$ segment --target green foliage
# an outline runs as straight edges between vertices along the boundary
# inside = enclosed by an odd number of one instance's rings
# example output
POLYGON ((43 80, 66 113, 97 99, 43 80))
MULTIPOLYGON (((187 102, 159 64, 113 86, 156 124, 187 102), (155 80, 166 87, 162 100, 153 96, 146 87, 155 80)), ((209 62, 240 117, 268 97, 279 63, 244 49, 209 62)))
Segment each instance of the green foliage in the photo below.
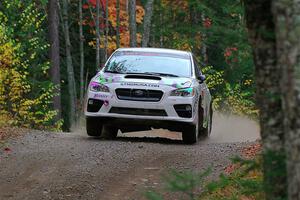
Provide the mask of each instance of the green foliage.
POLYGON ((224 79, 224 71, 217 71, 213 66, 202 67, 202 72, 207 76, 206 82, 208 86, 213 97, 213 105, 214 109, 224 112, 240 115, 245 115, 253 117, 256 117, 258 114, 254 101, 253 93, 254 94, 252 83, 252 80, 247 80, 246 79, 244 83, 232 85, 224 79), (221 93, 218 91, 224 91, 221 93))
POLYGON ((287 175, 286 160, 286 155, 284 151, 278 151, 266 150, 263 154, 264 163, 263 163, 268 170, 264 170, 266 180, 265 183, 266 183, 264 186, 265 192, 271 194, 271 196, 275 196, 279 198, 275 199, 276 200, 286 200, 287 198, 287 187, 286 183, 287 183, 286 179, 287 175), (280 182, 281 179, 281 184, 279 183, 278 182, 277 189, 279 185, 280 186, 284 189, 280 189, 280 191, 278 191, 272 186, 267 184, 270 183, 275 183, 279 181, 280 182), (284 191, 286 192, 281 192, 284 191))
MULTIPOLYGON (((199 191, 197 194, 197 189, 204 183, 204 179, 211 173, 211 169, 207 169, 207 170, 203 172, 197 173, 189 172, 191 171, 178 172, 174 170, 169 173, 169 175, 164 178, 164 179, 166 183, 166 191, 179 193, 184 199, 188 199, 193 200, 197 198, 198 195, 199 197, 199 191)), ((145 196, 150 200, 159 200, 163 199, 162 195, 152 191, 148 191, 145 196)))
POLYGON ((209 169, 202 173, 194 173, 186 171, 184 172, 180 172, 172 171, 169 177, 166 178, 166 183, 167 181, 166 188, 167 190, 173 192, 182 192, 192 200, 195 196, 195 191, 199 185, 204 182, 204 178, 208 176, 211 170, 209 169))
MULTIPOLYGON (((182 172, 184 173, 175 172, 171 172, 169 177, 165 178, 166 184, 166 191, 175 192, 184 199, 189 199, 194 200, 198 199, 205 200, 228 200, 251 199, 255 199, 259 200, 264 199, 264 192, 262 168, 263 163, 260 155, 252 160, 247 160, 237 157, 232 160, 232 165, 236 166, 234 171, 229 175, 225 175, 221 174, 218 180, 205 183, 205 178, 209 175, 210 171, 209 169, 202 173, 182 172), (202 191, 197 193, 196 191, 202 191)), ((163 195, 149 190, 146 194, 147 199, 152 200, 164 200, 163 195)))
POLYGON ((247 160, 237 157, 232 159, 233 163, 236 167, 232 174, 228 176, 222 175, 220 176, 219 180, 209 183, 206 187, 206 191, 200 195, 200 199, 211 199, 222 200, 226 199, 230 200, 247 199, 264 199, 263 175, 262 174, 262 160, 260 156, 252 160, 247 160))
POLYGON ((225 111, 228 111, 234 114, 242 115, 244 114, 250 116, 255 117, 258 115, 258 111, 256 108, 252 91, 244 90, 243 90, 241 85, 237 84, 232 87, 230 84, 226 83, 226 85, 225 89, 226 89, 223 94, 223 99, 226 99, 220 103, 220 107, 225 111))
POLYGON ((57 113, 51 109, 54 85, 50 81, 47 72, 49 68, 49 63, 47 56, 49 46, 45 37, 46 33, 42 26, 45 20, 45 18, 37 8, 36 4, 29 1, 14 0, 10 1, 4 0, 1 5, 0 20, 0 51, 0 63, 5 62, 6 64, 0 66, 1 73, 0 80, 0 102, 1 118, 7 118, 9 124, 42 129, 59 129, 62 122, 54 123, 54 118, 57 113))
POLYGON ((147 191, 145 195, 148 200, 163 200, 163 196, 159 194, 152 191, 147 191))

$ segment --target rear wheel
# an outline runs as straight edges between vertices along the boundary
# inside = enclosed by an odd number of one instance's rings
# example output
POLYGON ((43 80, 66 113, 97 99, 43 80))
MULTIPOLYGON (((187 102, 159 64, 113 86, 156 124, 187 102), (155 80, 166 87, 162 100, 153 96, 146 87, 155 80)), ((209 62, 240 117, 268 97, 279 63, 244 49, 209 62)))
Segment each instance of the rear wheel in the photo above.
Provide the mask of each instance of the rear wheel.
POLYGON ((102 124, 100 119, 95 117, 89 117, 87 118, 86 119, 86 131, 88 136, 97 137, 101 136, 102 130, 103 125, 102 124))
POLYGON ((193 144, 197 143, 198 139, 198 130, 199 126, 198 124, 196 125, 189 125, 185 127, 182 133, 182 138, 184 143, 187 144, 193 144))
POLYGON ((117 128, 113 126, 108 125, 104 125, 103 127, 102 136, 106 139, 115 139, 117 136, 118 132, 118 128, 117 128))

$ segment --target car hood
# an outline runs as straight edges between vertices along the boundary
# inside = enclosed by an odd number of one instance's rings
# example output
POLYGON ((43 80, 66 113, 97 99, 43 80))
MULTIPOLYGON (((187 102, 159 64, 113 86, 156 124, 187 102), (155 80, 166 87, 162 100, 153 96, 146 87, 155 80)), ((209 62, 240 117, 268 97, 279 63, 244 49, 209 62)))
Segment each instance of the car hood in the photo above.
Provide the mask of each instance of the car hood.
POLYGON ((106 73, 100 72, 91 80, 97 82, 110 86, 108 85, 112 84, 116 84, 120 83, 122 85, 133 86, 137 86, 142 85, 147 86, 147 84, 152 85, 150 86, 157 85, 163 85, 172 87, 177 88, 183 88, 190 87, 193 83, 194 79, 185 77, 174 77, 158 76, 139 74, 138 75, 134 74, 122 74, 106 73))

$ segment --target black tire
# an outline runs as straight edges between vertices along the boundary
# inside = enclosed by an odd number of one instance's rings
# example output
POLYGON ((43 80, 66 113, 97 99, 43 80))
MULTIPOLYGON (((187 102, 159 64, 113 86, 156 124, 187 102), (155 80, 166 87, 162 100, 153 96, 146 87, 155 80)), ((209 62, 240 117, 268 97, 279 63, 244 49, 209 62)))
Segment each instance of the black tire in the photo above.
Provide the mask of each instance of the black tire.
POLYGON ((119 129, 115 127, 107 125, 104 125, 103 127, 102 134, 103 138, 108 139, 115 139, 117 137, 118 131, 119 129))
POLYGON ((187 144, 193 144, 197 143, 198 139, 198 126, 194 125, 189 125, 185 127, 182 133, 182 138, 184 143, 187 144))
POLYGON ((103 126, 100 119, 95 117, 89 117, 87 118, 86 119, 86 131, 88 136, 96 137, 100 137, 102 132, 102 128, 103 126))
POLYGON ((199 135, 205 138, 209 137, 211 133, 212 129, 212 118, 213 114, 212 103, 210 106, 209 117, 208 121, 208 125, 205 129, 203 126, 202 133, 200 134, 199 135))

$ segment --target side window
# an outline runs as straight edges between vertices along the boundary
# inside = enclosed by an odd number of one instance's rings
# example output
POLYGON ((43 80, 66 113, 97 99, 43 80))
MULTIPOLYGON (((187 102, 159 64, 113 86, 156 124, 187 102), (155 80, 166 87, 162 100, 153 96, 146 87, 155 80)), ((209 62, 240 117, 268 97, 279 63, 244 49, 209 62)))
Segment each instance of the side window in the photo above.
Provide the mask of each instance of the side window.
POLYGON ((197 61, 193 55, 193 60, 195 69, 196 77, 200 77, 201 73, 199 66, 197 62, 197 61))

